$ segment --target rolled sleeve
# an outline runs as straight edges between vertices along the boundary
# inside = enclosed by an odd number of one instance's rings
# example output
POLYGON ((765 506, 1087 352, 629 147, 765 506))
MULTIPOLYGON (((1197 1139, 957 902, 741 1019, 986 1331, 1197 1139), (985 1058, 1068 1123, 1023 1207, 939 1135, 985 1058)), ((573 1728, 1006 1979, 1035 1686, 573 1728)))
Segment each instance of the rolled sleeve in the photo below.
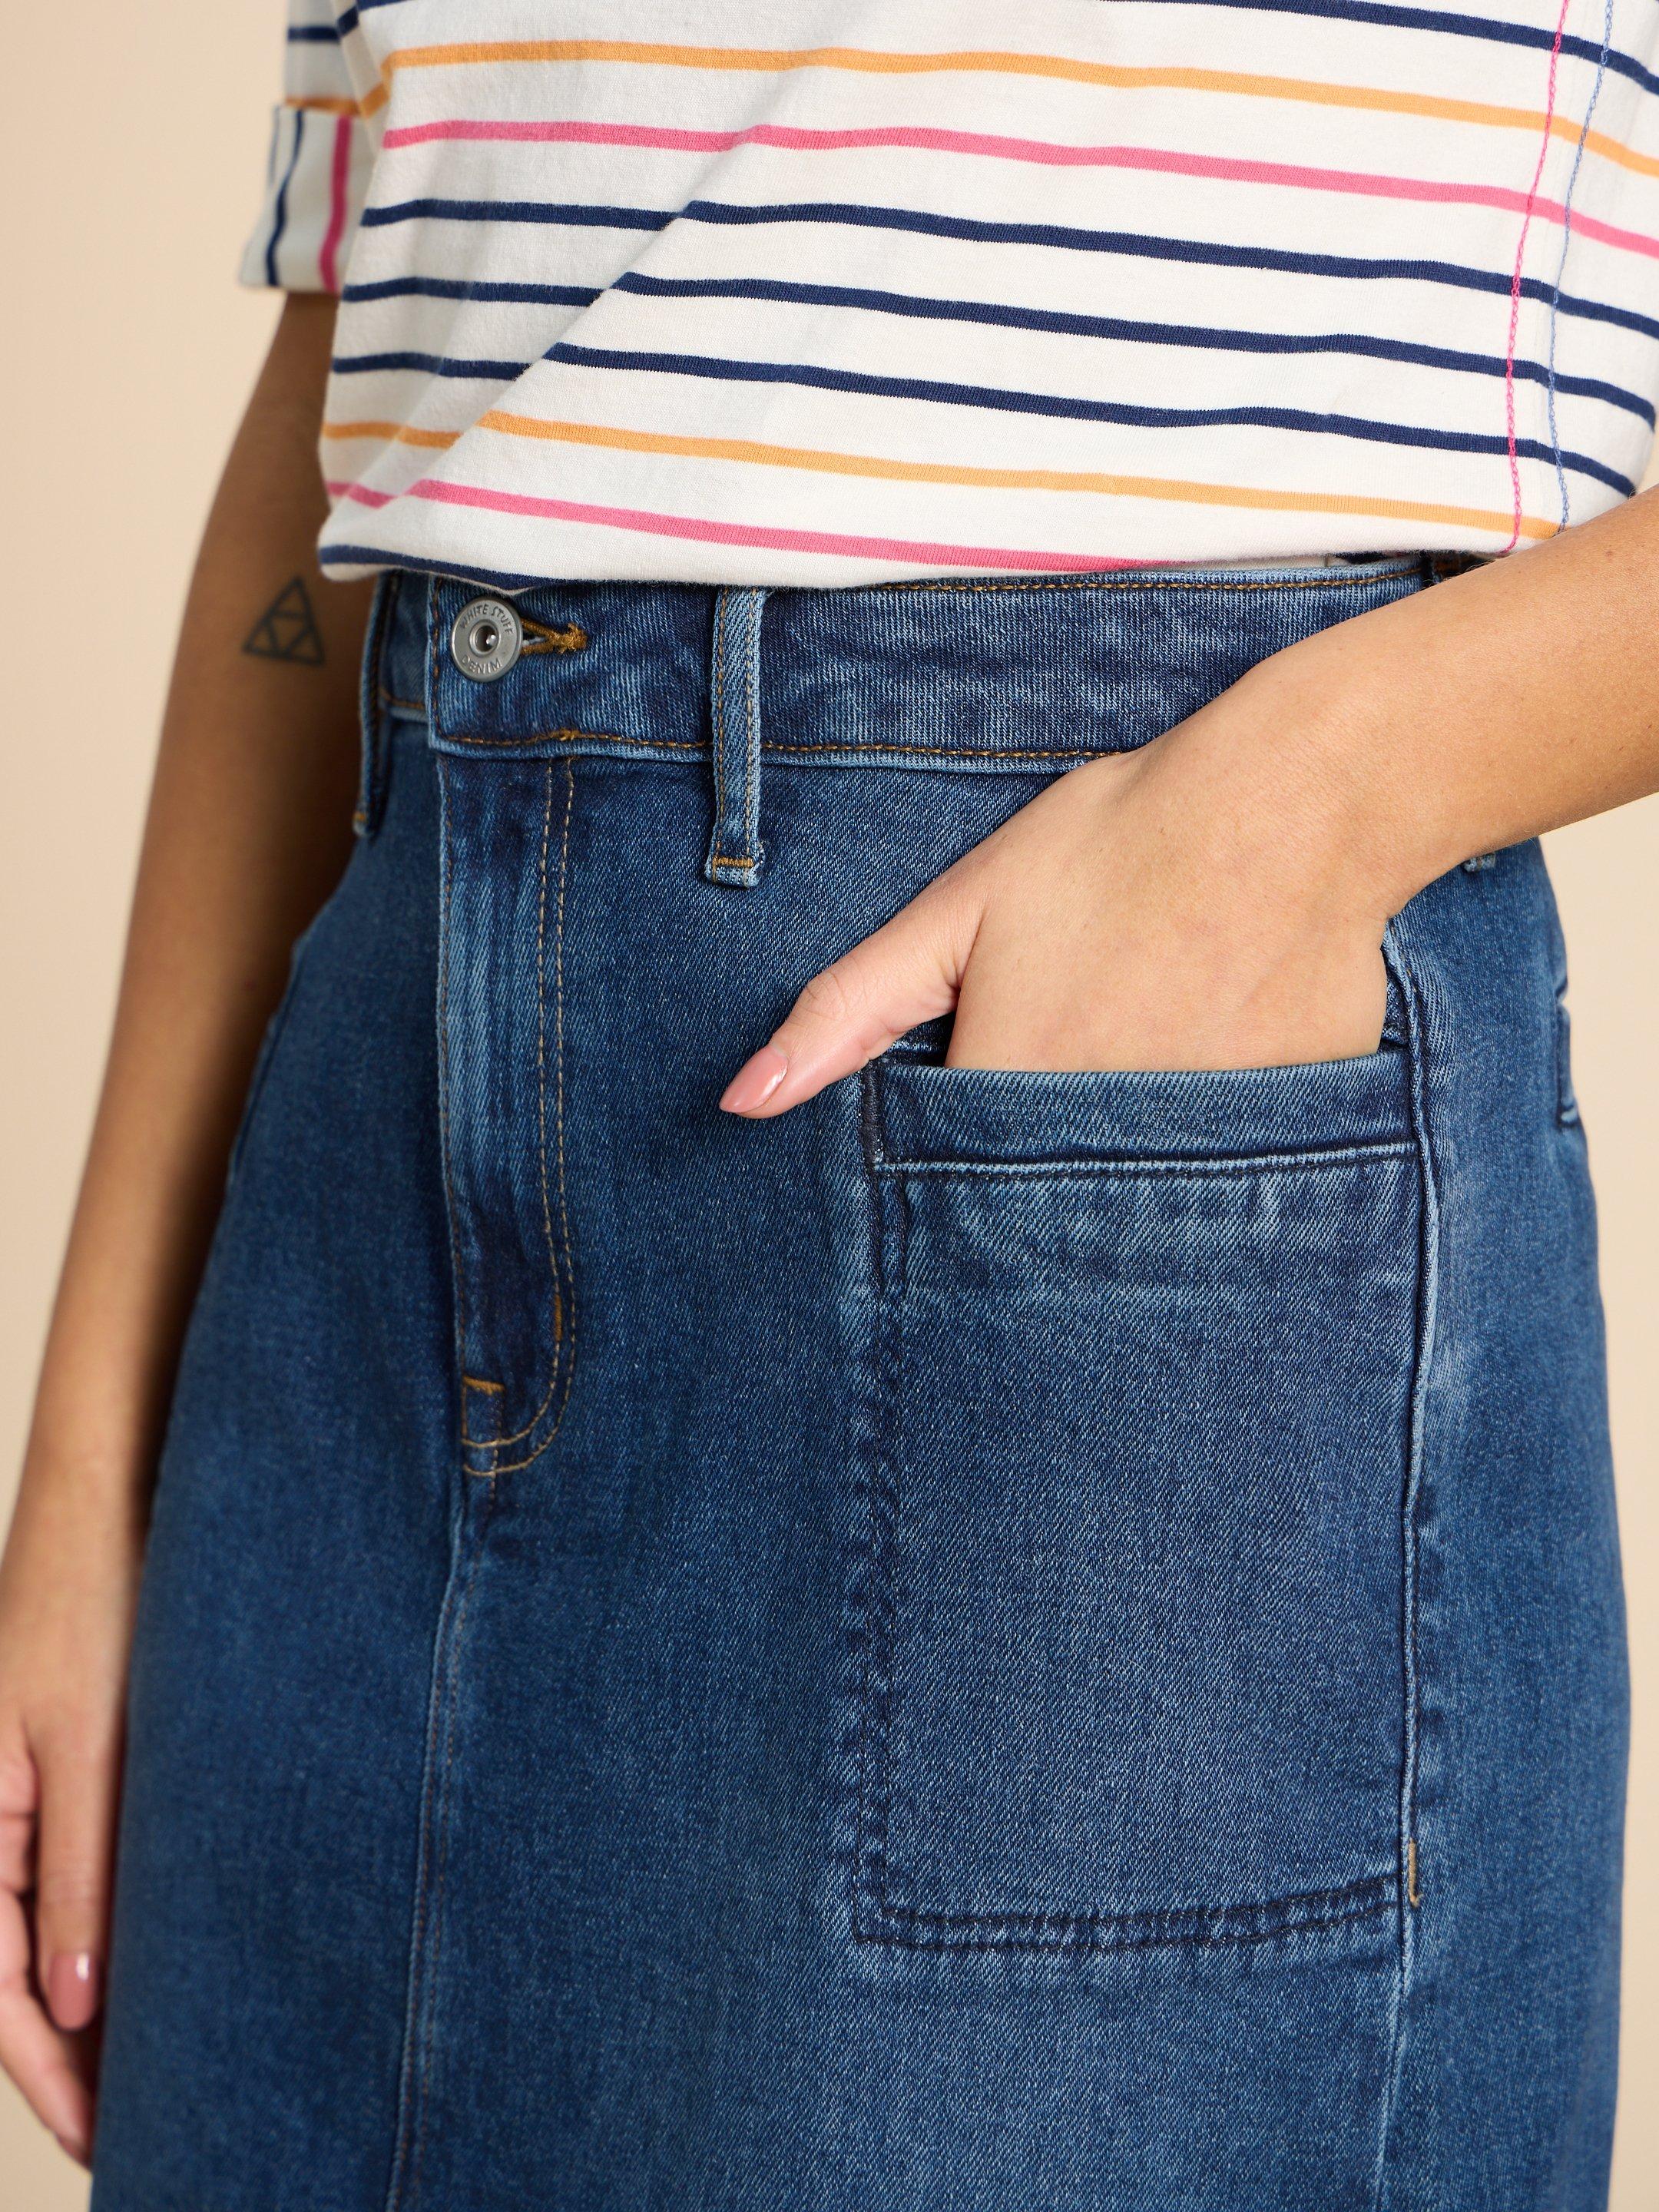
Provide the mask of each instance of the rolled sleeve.
POLYGON ((337 294, 367 191, 374 156, 374 144, 361 116, 346 54, 328 0, 289 0, 283 102, 275 110, 264 203, 243 253, 239 276, 245 285, 337 294))

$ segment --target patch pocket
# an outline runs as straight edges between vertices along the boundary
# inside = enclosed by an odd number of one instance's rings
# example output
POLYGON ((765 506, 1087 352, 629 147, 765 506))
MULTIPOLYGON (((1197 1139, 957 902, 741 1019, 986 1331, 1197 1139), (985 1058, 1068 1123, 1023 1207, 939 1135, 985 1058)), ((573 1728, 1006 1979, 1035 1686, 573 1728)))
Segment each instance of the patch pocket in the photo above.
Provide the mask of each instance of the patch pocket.
POLYGON ((1364 1060, 1243 1073, 1077 1075, 951 1070, 895 1054, 864 1076, 866 1152, 876 1219, 872 1421, 854 1928, 861 1940, 930 1948, 1097 1950, 1246 1940, 1387 1909, 1397 1898, 1404 1729, 1403 1510, 1416 1331, 1419 1195, 1406 1052, 1389 1045, 1364 1060))

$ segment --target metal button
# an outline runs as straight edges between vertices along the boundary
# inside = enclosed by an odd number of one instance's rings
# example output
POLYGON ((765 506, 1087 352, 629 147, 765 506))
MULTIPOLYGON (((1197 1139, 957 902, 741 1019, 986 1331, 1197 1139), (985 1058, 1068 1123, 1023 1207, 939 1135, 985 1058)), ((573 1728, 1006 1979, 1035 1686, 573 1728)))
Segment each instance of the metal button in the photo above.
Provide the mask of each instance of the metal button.
POLYGON ((456 617, 451 633, 451 654, 460 672, 476 682, 494 682, 506 674, 515 664, 522 649, 524 632, 520 620, 512 605, 500 599, 482 596, 467 603, 456 617))

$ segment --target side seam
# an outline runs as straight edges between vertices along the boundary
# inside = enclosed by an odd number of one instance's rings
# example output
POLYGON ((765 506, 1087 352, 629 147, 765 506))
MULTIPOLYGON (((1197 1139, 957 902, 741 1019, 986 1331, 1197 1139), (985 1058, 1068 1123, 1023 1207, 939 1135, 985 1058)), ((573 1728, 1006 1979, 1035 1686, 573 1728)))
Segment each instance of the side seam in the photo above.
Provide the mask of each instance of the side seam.
POLYGON ((392 2160, 385 2212, 410 2212, 417 2204, 439 2024, 439 1993, 453 1768, 457 1725, 460 1669, 468 1613, 497 1493, 494 1483, 466 1483, 458 1503, 448 1579, 439 1613, 434 1641, 404 2029, 392 2160))
POLYGON ((1421 984, 1408 963, 1393 922, 1384 937, 1384 958, 1401 994, 1410 1074, 1410 1109, 1420 1190, 1418 1296, 1406 1472, 1401 1499, 1402 1595, 1401 1640, 1404 1732, 1398 1832, 1398 1954, 1371 2197, 1372 2212, 1384 2212, 1389 2149, 1398 2111, 1422 1884, 1416 1837, 1421 1680, 1418 1634, 1419 1513, 1422 1488, 1428 1389, 1435 1346, 1438 1306, 1441 1212, 1429 1101, 1427 1014, 1421 984))

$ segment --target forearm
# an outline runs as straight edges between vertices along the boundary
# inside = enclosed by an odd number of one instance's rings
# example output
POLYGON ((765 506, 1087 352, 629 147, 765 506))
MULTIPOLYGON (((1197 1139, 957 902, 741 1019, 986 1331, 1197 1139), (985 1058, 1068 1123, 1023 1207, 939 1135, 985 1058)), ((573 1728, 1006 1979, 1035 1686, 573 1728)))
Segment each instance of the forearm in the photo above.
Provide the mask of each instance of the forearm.
POLYGON ((1323 854, 1350 872, 1385 918, 1450 866, 1659 790, 1659 493, 1650 492, 1526 554, 1491 563, 1316 635, 1261 665, 1241 687, 1268 724, 1261 763, 1280 788, 1279 818, 1308 811, 1323 854))
POLYGON ((52 1473, 68 1473, 85 1512, 111 1529, 143 1512, 149 1462, 160 1427, 177 1346, 212 1226, 228 1146, 261 1030, 280 990, 289 945, 335 879, 347 852, 354 782, 356 657, 366 612, 365 591, 321 584, 313 550, 325 507, 314 446, 332 323, 331 302, 307 299, 289 303, 222 479, 191 587, 161 739, 108 1065, 45 1361, 21 1511, 52 1473), (262 612, 298 577, 316 613, 323 657, 283 658, 245 650, 262 612))

